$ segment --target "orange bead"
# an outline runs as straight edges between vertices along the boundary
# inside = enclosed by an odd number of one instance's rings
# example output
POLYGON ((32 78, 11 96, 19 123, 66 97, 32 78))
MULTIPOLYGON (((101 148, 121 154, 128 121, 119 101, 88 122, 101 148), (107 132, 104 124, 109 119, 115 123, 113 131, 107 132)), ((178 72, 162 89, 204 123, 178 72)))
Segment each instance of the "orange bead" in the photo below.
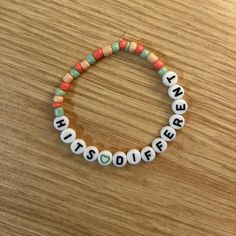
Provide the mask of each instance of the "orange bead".
POLYGON ((70 88, 70 84, 69 83, 61 82, 60 85, 60 89, 64 91, 68 91, 70 88))

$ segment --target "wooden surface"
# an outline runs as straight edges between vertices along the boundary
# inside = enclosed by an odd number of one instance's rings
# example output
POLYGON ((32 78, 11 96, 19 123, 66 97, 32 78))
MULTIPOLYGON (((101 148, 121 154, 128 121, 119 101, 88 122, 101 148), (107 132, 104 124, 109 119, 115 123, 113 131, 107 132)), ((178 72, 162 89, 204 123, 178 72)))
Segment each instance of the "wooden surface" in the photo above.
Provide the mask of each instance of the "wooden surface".
MULTIPOLYGON (((0 108, 0 235, 7 236, 57 236, 87 236, 178 235, 199 235, 229 236, 236 235, 236 152, 235 148, 236 126, 236 1, 230 0, 141 1, 109 0, 62 1, 50 0, 44 1, 0 0, 0 108), (186 99, 191 107, 186 115, 186 127, 178 133, 176 140, 169 145, 167 152, 161 155, 152 163, 118 169, 113 167, 103 168, 96 163, 87 163, 80 157, 76 157, 71 154, 68 146, 61 143, 59 135, 52 126, 53 115, 50 106, 53 91, 62 77, 75 62, 84 58, 86 54, 121 38, 145 43, 146 48, 152 49, 165 61, 169 68, 175 70, 180 75, 180 82, 186 90, 186 99)), ((155 75, 148 63, 132 55, 120 53, 96 64, 73 85, 72 91, 68 93, 65 102, 65 110, 77 132, 91 145, 96 145, 101 149, 119 150, 126 151, 131 148, 139 148, 150 143, 157 135, 171 113, 170 105, 171 101, 167 96, 166 89, 155 75)))

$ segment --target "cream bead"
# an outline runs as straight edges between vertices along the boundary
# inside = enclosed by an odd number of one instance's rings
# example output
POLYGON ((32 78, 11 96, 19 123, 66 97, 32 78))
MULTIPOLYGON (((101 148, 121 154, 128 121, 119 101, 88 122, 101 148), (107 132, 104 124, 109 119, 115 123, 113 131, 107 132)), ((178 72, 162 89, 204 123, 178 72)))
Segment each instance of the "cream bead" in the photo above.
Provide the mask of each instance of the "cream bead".
POLYGON ((148 57, 147 58, 147 59, 152 65, 156 60, 157 62, 158 58, 154 53, 150 53, 148 57))
POLYGON ((58 116, 60 117, 56 117, 54 120, 54 126, 57 130, 62 131, 66 129, 67 127, 68 129, 69 123, 69 119, 65 116, 58 116))
POLYGON ((73 141, 71 145, 71 151, 75 154, 79 155, 83 153, 86 147, 86 144, 84 140, 80 139, 77 139, 73 141))
POLYGON ((71 143, 75 140, 76 136, 76 134, 75 130, 72 129, 72 128, 69 128, 65 129, 63 132, 62 130, 61 136, 61 140, 65 143, 71 143))
POLYGON ((108 56, 112 54, 112 47, 110 46, 105 46, 107 47, 103 47, 102 50, 104 56, 108 56))
POLYGON ((141 154, 139 150, 135 149, 130 149, 132 150, 129 150, 127 154, 127 158, 128 162, 132 165, 134 165, 138 164, 141 160, 141 154))
POLYGON ((80 64, 83 69, 83 70, 87 70, 90 66, 89 62, 87 60, 83 60, 80 64))
POLYGON ((129 52, 132 53, 136 50, 137 46, 137 43, 133 42, 131 42, 129 48, 129 52))
POLYGON ((53 97, 53 102, 63 102, 64 99, 63 96, 57 96, 57 95, 53 97))
POLYGON ((144 147, 141 151, 141 155, 142 159, 146 162, 150 162, 154 160, 156 156, 156 154, 154 150, 149 146, 144 147))
POLYGON ((122 167, 126 165, 127 161, 127 157, 125 153, 120 151, 113 154, 113 164, 117 167, 122 167))
POLYGON ((169 142, 173 140, 176 136, 176 132, 173 128, 169 126, 166 126, 162 128, 160 132, 160 135, 163 140, 169 142))
POLYGON ((63 78, 63 81, 67 83, 71 83, 73 79, 73 77, 69 74, 71 73, 67 73, 63 78))

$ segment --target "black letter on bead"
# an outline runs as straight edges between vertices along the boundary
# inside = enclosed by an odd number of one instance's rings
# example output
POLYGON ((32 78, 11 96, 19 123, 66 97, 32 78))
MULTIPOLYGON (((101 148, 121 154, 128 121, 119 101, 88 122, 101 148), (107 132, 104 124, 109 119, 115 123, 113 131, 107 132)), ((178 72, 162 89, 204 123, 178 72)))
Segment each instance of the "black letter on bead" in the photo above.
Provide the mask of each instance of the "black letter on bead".
POLYGON ((173 76, 169 78, 168 76, 167 79, 170 84, 171 82, 171 80, 175 78, 175 75, 173 75, 173 76))
POLYGON ((64 119, 57 121, 56 124, 60 124, 56 127, 59 128, 60 128, 66 125, 65 121, 64 120, 64 119))
POLYGON ((123 164, 123 160, 124 160, 122 156, 117 156, 116 161, 117 166, 118 165, 122 165, 123 164))
POLYGON ((162 141, 160 141, 156 143, 156 147, 161 151, 162 151, 162 146, 163 148, 162 141))
POLYGON ((181 104, 181 105, 176 104, 176 109, 177 111, 186 110, 186 108, 185 104, 181 104))
POLYGON ((72 136, 71 132, 70 134, 69 134, 63 138, 65 140, 72 136))
POLYGON ((132 154, 133 160, 135 163, 136 161, 135 153, 132 154))
POLYGON ((174 134, 169 132, 168 130, 165 130, 164 135, 171 140, 174 136, 174 134))
POLYGON ((76 152, 80 147, 84 147, 83 146, 82 144, 78 142, 77 145, 77 146, 74 151, 76 152))
POLYGON ((175 120, 174 118, 173 124, 177 126, 182 127, 181 122, 182 124, 183 120, 176 118, 175 120))
POLYGON ((151 151, 149 150, 145 152, 144 155, 146 156, 147 160, 151 160, 150 159, 149 157, 151 156, 151 151))
POLYGON ((171 91, 174 92, 175 92, 175 97, 177 97, 181 95, 182 94, 184 93, 181 91, 181 87, 178 87, 173 90, 171 91))
POLYGON ((85 157, 89 160, 90 160, 94 157, 93 156, 96 152, 94 150, 90 150, 89 153, 90 154, 85 157))

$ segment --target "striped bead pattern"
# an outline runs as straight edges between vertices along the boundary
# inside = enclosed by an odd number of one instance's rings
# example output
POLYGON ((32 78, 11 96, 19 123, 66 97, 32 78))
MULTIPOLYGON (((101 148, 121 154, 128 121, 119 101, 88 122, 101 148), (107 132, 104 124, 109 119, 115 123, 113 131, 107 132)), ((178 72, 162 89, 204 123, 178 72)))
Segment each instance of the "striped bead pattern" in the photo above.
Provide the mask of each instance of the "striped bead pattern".
POLYGON ((99 48, 92 53, 87 55, 85 59, 78 63, 63 77, 59 87, 55 89, 53 98, 52 107, 54 111, 55 118, 53 123, 55 128, 59 131, 62 131, 60 137, 63 142, 71 145, 71 151, 76 155, 83 155, 86 161, 92 162, 97 160, 100 165, 107 166, 112 163, 116 167, 123 167, 128 163, 131 165, 136 165, 142 160, 145 162, 150 162, 167 149, 168 143, 175 139, 177 130, 181 129, 186 124, 183 115, 187 110, 188 106, 187 102, 183 99, 184 93, 183 87, 177 84, 178 80, 177 74, 173 71, 169 71, 162 61, 152 52, 145 48, 142 44, 121 39, 119 42, 113 42, 110 46, 106 46, 102 48, 99 48), (107 150, 102 150, 99 152, 97 148, 93 146, 87 146, 85 141, 76 137, 76 133, 73 129, 69 128, 69 119, 64 114, 63 103, 65 94, 71 87, 71 82, 75 79, 79 78, 91 65, 97 62, 104 57, 106 57, 120 51, 128 52, 148 61, 156 72, 157 76, 161 78, 163 83, 168 89, 168 94, 173 100, 171 105, 173 113, 170 117, 167 125, 164 126, 160 131, 160 136, 155 138, 151 144, 142 148, 142 150, 132 149, 126 154, 126 153, 119 151, 113 154, 107 150))

